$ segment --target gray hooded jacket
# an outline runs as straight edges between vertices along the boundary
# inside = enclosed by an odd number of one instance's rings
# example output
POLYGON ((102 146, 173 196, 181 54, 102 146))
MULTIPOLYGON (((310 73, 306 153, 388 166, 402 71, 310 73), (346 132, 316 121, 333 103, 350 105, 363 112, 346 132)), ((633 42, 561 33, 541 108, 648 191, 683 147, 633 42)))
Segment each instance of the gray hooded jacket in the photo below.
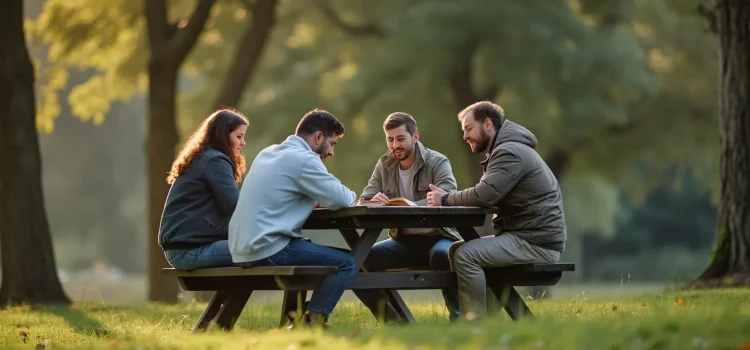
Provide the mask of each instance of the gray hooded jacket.
POLYGON ((557 180, 544 161, 536 151, 537 139, 532 132, 520 125, 506 120, 496 134, 491 146, 486 160, 482 162, 484 173, 479 183, 471 188, 448 194, 447 203, 454 206, 476 206, 487 207, 496 206, 500 212, 492 220, 496 232, 513 234, 537 246, 564 252, 566 239, 566 231, 561 190, 557 180))

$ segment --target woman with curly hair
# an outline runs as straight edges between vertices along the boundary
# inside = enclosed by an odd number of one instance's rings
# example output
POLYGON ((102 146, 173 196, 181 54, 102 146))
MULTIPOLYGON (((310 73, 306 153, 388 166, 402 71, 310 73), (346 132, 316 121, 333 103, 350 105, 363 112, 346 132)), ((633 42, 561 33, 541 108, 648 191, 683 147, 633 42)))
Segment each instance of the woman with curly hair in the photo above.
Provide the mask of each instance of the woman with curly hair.
POLYGON ((244 137, 249 122, 240 112, 222 108, 210 115, 187 141, 173 163, 166 182, 171 185, 162 215, 158 239, 168 261, 175 269, 188 270, 211 267, 234 266, 228 246, 228 224, 237 203, 239 195, 238 185, 245 170, 245 160, 240 151, 245 144, 244 137))

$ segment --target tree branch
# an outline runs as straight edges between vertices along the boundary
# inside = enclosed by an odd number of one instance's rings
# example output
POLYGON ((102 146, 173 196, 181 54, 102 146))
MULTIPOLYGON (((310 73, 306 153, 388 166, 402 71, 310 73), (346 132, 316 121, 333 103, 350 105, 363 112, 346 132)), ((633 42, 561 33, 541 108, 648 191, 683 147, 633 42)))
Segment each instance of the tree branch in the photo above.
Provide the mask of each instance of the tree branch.
POLYGON ((238 103, 246 87, 252 80, 253 74, 262 56, 263 50, 267 42, 276 19, 275 14, 278 3, 278 0, 258 0, 253 4, 251 17, 238 47, 218 98, 215 107, 230 106, 236 106, 238 103))
POLYGON ((705 3, 701 2, 697 7, 697 12, 704 17, 708 21, 709 27, 712 33, 718 34, 718 31, 716 15, 716 7, 710 9, 705 3))
MULTIPOLYGON (((199 0, 198 4, 192 14, 186 26, 177 30, 170 43, 170 50, 176 57, 177 63, 181 63, 193 47, 198 37, 202 31, 207 20, 209 18, 211 9, 215 2, 215 0, 199 0)), ((145 0, 148 2, 152 0, 145 0)))
POLYGON ((149 45, 152 51, 156 48, 164 47, 170 38, 169 31, 169 27, 167 23, 167 9, 166 0, 144 0, 144 8, 146 17, 148 38, 149 38, 149 45))
POLYGON ((385 33, 381 27, 376 24, 372 23, 354 24, 343 21, 327 0, 315 0, 315 4, 317 8, 326 19, 345 33, 352 36, 368 36, 385 37, 385 33))

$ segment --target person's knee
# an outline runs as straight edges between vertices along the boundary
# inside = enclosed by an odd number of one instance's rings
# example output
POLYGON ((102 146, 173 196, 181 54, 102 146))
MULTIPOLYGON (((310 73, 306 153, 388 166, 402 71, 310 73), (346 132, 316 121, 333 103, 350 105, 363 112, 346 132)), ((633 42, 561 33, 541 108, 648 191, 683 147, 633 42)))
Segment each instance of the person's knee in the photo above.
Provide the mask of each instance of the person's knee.
POLYGON ((386 270, 387 262, 386 260, 387 258, 385 253, 375 247, 368 255, 365 260, 363 264, 367 270, 367 271, 371 272, 375 272, 382 271, 386 270))
POLYGON ((344 258, 343 258, 338 269, 340 274, 347 277, 351 277, 355 275, 356 273, 356 264, 353 257, 352 257, 348 255, 344 258))
POLYGON ((438 249, 430 252, 429 263, 431 268, 435 270, 449 270, 451 269, 449 257, 449 249, 438 249))
POLYGON ((478 266, 474 258, 472 252, 465 246, 461 246, 463 247, 458 248, 453 257, 453 264, 457 271, 465 270, 474 266, 478 266))

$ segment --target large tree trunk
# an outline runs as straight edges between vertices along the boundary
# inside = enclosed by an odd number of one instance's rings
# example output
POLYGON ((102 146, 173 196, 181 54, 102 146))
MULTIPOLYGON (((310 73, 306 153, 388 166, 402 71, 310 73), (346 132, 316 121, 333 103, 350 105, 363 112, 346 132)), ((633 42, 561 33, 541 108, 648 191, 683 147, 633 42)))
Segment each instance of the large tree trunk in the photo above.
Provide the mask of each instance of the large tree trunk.
POLYGON ((147 171, 149 214, 149 282, 149 300, 156 301, 173 302, 177 300, 178 286, 173 278, 165 277, 161 269, 170 266, 167 261, 161 248, 157 243, 155 234, 159 230, 162 211, 169 189, 166 178, 175 156, 175 151, 178 141, 178 135, 176 127, 176 93, 177 73, 169 64, 157 62, 152 58, 149 68, 148 128, 147 141, 147 171))
POLYGON ((200 0, 186 25, 178 30, 176 25, 167 21, 168 8, 166 0, 144 0, 151 56, 149 62, 149 82, 147 150, 148 213, 149 219, 148 234, 149 264, 149 301, 173 302, 177 301, 178 288, 176 280, 163 274, 160 269, 169 266, 156 238, 159 230, 161 215, 169 188, 166 182, 166 177, 173 162, 178 141, 176 121, 176 97, 178 72, 184 60, 191 51, 209 16, 215 0, 200 0))
POLYGON ((49 226, 44 205, 41 176, 41 162, 35 116, 34 71, 27 49, 23 29, 23 0, 5 0, 0 5, 0 165, 0 243, 2 250, 2 285, 0 289, 0 305, 27 303, 69 303, 58 278, 49 226))
POLYGON ((720 201, 718 210, 716 239, 713 256, 707 268, 693 285, 698 286, 750 285, 750 24, 750 3, 743 0, 724 0, 718 2, 712 14, 712 20, 720 39, 720 92, 719 115, 721 151, 720 160, 720 201))

